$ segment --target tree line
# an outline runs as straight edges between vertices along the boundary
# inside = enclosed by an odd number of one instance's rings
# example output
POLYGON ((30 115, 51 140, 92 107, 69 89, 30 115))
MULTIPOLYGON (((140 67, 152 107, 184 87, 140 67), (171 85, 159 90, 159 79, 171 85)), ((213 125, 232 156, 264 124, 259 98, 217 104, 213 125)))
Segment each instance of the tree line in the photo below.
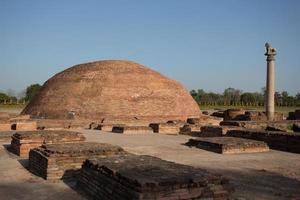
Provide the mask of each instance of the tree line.
MULTIPOLYGON (((243 91, 238 89, 232 88, 226 88, 223 93, 206 92, 202 89, 195 90, 191 90, 190 93, 191 95, 199 105, 211 105, 234 106, 264 106, 265 100, 265 94, 266 92, 264 87, 261 92, 241 92, 243 91)), ((300 93, 298 93, 294 96, 290 95, 286 90, 281 92, 275 92, 275 102, 276 106, 300 106, 300 93)))
POLYGON ((25 104, 25 103, 30 101, 39 91, 42 86, 39 84, 32 84, 25 89, 25 91, 20 94, 18 98, 17 96, 13 90, 9 90, 6 92, 0 92, 0 104, 16 104, 21 103, 25 104))

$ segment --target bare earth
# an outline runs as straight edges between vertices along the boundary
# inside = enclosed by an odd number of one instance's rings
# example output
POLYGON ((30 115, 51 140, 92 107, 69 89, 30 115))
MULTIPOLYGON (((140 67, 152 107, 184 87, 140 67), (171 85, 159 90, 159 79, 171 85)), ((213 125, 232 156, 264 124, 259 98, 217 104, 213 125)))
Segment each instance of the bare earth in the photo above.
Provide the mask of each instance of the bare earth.
MULTIPOLYGON (((193 166, 208 170, 212 172, 222 174, 229 178, 235 188, 234 199, 245 199, 249 200, 254 199, 300 199, 300 154, 289 153, 285 152, 271 150, 270 152, 232 155, 222 155, 195 148, 191 148, 184 145, 190 137, 181 135, 179 136, 155 134, 143 135, 126 135, 111 133, 105 133, 98 131, 82 130, 87 138, 87 141, 102 142, 118 145, 131 153, 151 155, 174 162, 193 166)), ((61 181, 58 183, 49 183, 41 178, 33 175, 26 169, 27 161, 21 160, 6 150, 4 144, 0 144, 0 199, 5 199, 9 200, 14 199, 35 199, 39 200, 50 199, 79 200, 85 198, 72 189, 72 183, 65 183, 61 181)))

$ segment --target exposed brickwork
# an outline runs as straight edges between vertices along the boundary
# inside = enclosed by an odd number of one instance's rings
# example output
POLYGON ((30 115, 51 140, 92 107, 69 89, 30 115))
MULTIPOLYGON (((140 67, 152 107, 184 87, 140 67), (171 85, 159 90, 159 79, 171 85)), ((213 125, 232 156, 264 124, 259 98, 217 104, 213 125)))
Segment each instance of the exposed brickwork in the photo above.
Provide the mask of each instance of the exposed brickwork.
POLYGON ((201 129, 201 135, 199 136, 206 137, 218 137, 226 135, 229 130, 242 129, 242 128, 234 126, 202 126, 201 129))
POLYGON ((195 117, 200 115, 199 107, 187 90, 183 88, 181 84, 139 64, 130 61, 111 60, 86 63, 74 66, 63 71, 57 74, 45 82, 39 93, 26 107, 21 114, 30 114, 33 118, 56 119, 76 119, 85 120, 89 118, 90 122, 95 120, 120 118, 127 119, 140 119, 148 120, 148 124, 160 118, 185 120, 190 117, 195 117))
POLYGON ((37 148, 31 149, 29 155, 29 168, 33 173, 38 175, 48 180, 52 181, 56 181, 63 178, 68 178, 76 175, 81 167, 84 160, 94 158, 102 157, 106 157, 118 154, 125 153, 125 151, 120 147, 108 144, 100 143, 83 142, 81 143, 55 144, 51 144, 43 145, 37 148))
POLYGON ((261 141, 231 137, 203 137, 195 139, 190 139, 187 143, 188 146, 195 146, 195 147, 211 151, 222 154, 226 154, 245 153, 249 153, 262 152, 269 151, 269 148, 267 144, 261 141))
POLYGON ((298 153, 300 153, 300 133, 291 133, 275 131, 254 130, 230 130, 232 131, 228 131, 228 135, 233 137, 246 138, 262 141, 266 142, 269 146, 269 147, 273 149, 291 152, 298 153))
POLYGON ((168 134, 175 134, 175 135, 179 134, 180 130, 184 125, 184 123, 174 123, 170 122, 168 123, 152 123, 149 125, 153 130, 155 133, 168 134))
POLYGON ((12 124, 11 128, 13 129, 11 130, 24 131, 32 131, 37 129, 37 122, 32 120, 25 120, 27 121, 23 120, 25 121, 18 121, 12 124))
POLYGON ((227 180, 221 176, 211 174, 203 170, 162 160, 151 156, 139 156, 128 154, 126 155, 112 157, 108 159, 98 159, 85 161, 80 172, 77 187, 82 190, 93 199, 109 200, 129 199, 133 200, 137 199, 155 199, 159 200, 164 199, 213 199, 224 200, 229 198, 231 191, 227 180))
POLYGON ((200 134, 202 125, 196 124, 187 124, 185 125, 181 128, 180 129, 179 135, 180 134, 194 136, 199 136, 200 134))
POLYGON ((224 111, 224 121, 239 120, 243 120, 243 118, 244 120, 245 110, 241 109, 226 109, 228 110, 224 111))
MULTIPOLYGON (((246 111, 242 109, 229 109, 225 111, 224 112, 224 121, 267 121, 267 117, 265 113, 266 112, 254 111, 246 111)), ((275 112, 274 115, 274 121, 279 121, 284 119, 284 115, 281 113, 275 112)))
POLYGON ((0 131, 10 131, 11 129, 11 123, 7 122, 0 122, 0 131))
POLYGON ((220 123, 223 119, 218 117, 203 115, 200 116, 196 118, 189 118, 187 119, 187 123, 192 124, 210 125, 219 125, 220 123))
POLYGON ((300 120, 282 120, 280 121, 224 121, 220 123, 223 126, 235 126, 242 127, 248 129, 270 130, 278 130, 287 132, 288 130, 289 132, 293 131, 293 128, 294 124, 300 123, 300 120))
POLYGON ((11 147, 14 153, 22 157, 27 157, 30 150, 30 149, 41 146, 43 144, 69 143, 80 142, 85 140, 85 138, 81 133, 69 131, 58 131, 42 130, 40 131, 29 131, 19 132, 15 133, 12 137, 11 143, 11 147))
POLYGON ((113 127, 112 132, 116 133, 129 134, 148 134, 153 133, 153 131, 150 127, 146 126, 118 126, 118 125, 113 127))
MULTIPOLYGON (((243 119, 241 120, 252 121, 265 121, 267 120, 267 116, 266 116, 265 112, 253 111, 249 111, 245 112, 245 115, 243 119)), ((284 115, 281 113, 275 112, 274 115, 274 121, 279 121, 284 119, 284 115)))

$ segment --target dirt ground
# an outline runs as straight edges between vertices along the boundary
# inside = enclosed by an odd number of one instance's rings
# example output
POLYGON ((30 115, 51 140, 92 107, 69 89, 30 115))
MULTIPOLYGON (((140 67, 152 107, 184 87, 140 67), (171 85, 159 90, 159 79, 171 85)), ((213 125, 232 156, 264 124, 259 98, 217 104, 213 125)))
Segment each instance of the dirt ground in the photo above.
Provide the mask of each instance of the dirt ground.
MULTIPOLYGON (((190 137, 181 135, 179 136, 155 134, 143 135, 126 135, 111 133, 104 133, 99 131, 81 130, 87 138, 87 141, 101 142, 119 145, 131 153, 151 155, 170 161, 193 166, 223 175, 228 178, 234 187, 235 191, 232 199, 246 200, 257 199, 300 199, 300 154, 290 153, 272 150, 270 152, 230 155, 222 155, 195 148, 191 148, 184 145, 190 137)), ((51 199, 80 200, 85 198, 72 189, 75 183, 61 181, 57 183, 49 183, 41 178, 33 175, 26 169, 27 164, 27 160, 21 160, 16 156, 6 150, 5 144, 0 143, 0 199, 10 200, 15 199, 33 199, 42 200, 51 199)))

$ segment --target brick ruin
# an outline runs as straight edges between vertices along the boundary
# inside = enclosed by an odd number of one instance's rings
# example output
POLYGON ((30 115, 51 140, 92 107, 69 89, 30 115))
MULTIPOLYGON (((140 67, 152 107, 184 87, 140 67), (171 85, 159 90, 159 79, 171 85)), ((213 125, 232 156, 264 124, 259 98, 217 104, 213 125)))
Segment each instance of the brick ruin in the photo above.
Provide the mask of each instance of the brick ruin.
POLYGON ((93 199, 97 199, 102 200, 111 199, 115 200, 120 199, 202 199, 228 199, 232 191, 227 179, 219 175, 213 175, 204 170, 163 160, 150 156, 138 156, 129 154, 118 156, 114 156, 107 159, 103 158, 86 160, 83 165, 78 178, 77 187, 93 199))
POLYGON ((291 120, 300 120, 300 110, 296 110, 293 112, 289 112, 288 118, 286 119, 291 120))
POLYGON ((279 121, 224 121, 219 124, 222 126, 231 126, 242 127, 248 129, 270 130, 274 131, 291 132, 297 132, 297 126, 300 122, 300 120, 283 120, 279 121))
POLYGON ((64 178, 75 177, 81 167, 83 162, 87 159, 97 158, 102 157, 107 157, 119 154, 124 153, 124 150, 120 147, 108 144, 102 143, 83 142, 83 143, 52 144, 45 144, 39 147, 30 150, 29 157, 29 167, 30 171, 39 176, 47 180, 56 181, 64 178))
POLYGON ((193 146, 202 149, 222 154, 227 154, 246 153, 251 153, 264 152, 269 151, 269 147, 268 146, 265 142, 248 139, 229 137, 201 137, 199 138, 191 139, 185 144, 188 146, 193 146))
POLYGON ((30 119, 30 115, 19 115, 2 112, 0 114, 0 131, 9 131, 13 130, 22 131, 27 131, 36 130, 37 128, 37 122, 34 120, 30 119))
POLYGON ((148 134, 153 133, 153 131, 150 127, 146 126, 113 126, 112 131, 112 132, 116 133, 129 134, 148 134))
POLYGON ((57 131, 45 130, 42 130, 38 131, 31 131, 17 132, 10 138, 12 138, 11 143, 11 148, 14 153, 21 157, 27 157, 29 153, 30 149, 32 149, 40 146, 43 144, 69 143, 73 143, 85 141, 85 137, 80 133, 71 131, 57 131))
POLYGON ((255 140, 262 141, 268 144, 270 148, 278 150, 286 151, 296 153, 300 153, 300 133, 292 133, 277 131, 252 130, 248 129, 243 129, 245 130, 232 130, 228 131, 228 136, 235 137, 251 139, 255 140))
MULTIPOLYGON (((224 116, 224 121, 268 121, 267 116, 265 112, 257 111, 246 111, 242 109, 228 109, 224 111, 223 118, 224 116)), ((283 114, 276 112, 274 114, 274 120, 277 121, 283 120, 284 118, 283 114)))

